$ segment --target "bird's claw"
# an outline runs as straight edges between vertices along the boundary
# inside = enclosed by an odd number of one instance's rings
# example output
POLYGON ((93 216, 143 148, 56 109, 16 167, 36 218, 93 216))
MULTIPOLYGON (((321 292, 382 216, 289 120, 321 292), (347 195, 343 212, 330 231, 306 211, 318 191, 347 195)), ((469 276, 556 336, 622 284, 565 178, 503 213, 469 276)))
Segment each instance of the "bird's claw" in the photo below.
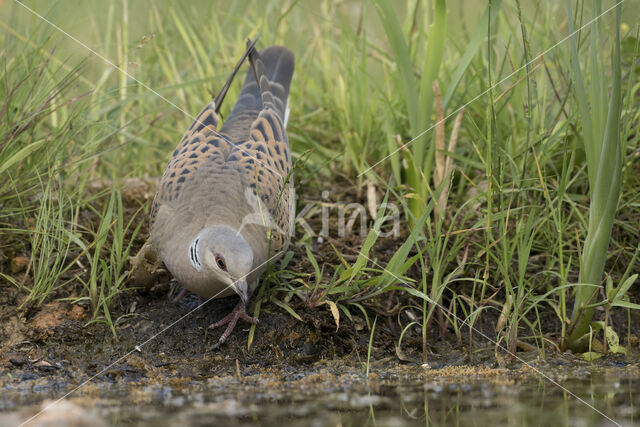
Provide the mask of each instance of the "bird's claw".
POLYGON ((228 324, 226 329, 221 336, 218 341, 213 347, 215 349, 224 343, 235 327, 238 320, 242 319, 252 324, 257 324, 260 322, 257 318, 250 316, 246 313, 246 306, 244 302, 240 301, 232 311, 222 319, 210 325, 208 329, 214 329, 223 325, 228 324))

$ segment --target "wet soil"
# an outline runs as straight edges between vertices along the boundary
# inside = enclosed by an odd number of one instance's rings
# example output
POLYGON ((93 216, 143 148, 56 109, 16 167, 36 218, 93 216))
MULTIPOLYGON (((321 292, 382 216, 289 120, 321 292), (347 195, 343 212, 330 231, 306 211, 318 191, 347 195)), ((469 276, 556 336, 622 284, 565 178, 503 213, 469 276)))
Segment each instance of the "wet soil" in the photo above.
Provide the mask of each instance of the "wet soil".
POLYGON ((491 345, 478 341, 470 359, 466 349, 449 339, 430 335, 428 363, 420 362, 420 341, 417 335, 404 340, 402 353, 396 351, 398 328, 381 316, 375 330, 366 374, 370 332, 362 318, 342 322, 338 332, 329 310, 295 308, 303 318, 302 322, 276 307, 263 310, 251 347, 247 348, 249 325, 242 322, 223 346, 213 349, 218 337, 206 327, 233 308, 236 301, 233 297, 198 305, 197 297, 187 297, 179 303, 170 302, 172 287, 164 277, 155 288, 126 292, 115 309, 117 338, 105 324, 88 324, 88 309, 62 301, 49 302, 37 310, 18 309, 24 295, 14 287, 0 285, 0 425, 16 425, 39 413, 32 425, 68 424, 97 426, 110 424, 185 425, 221 424, 228 425, 279 425, 285 418, 294 425, 360 425, 364 423, 383 425, 425 424, 427 419, 434 424, 484 425, 500 420, 507 425, 573 424, 604 425, 611 422, 598 411, 615 420, 631 423, 640 418, 640 365, 632 361, 638 357, 609 356, 590 364, 571 355, 548 352, 544 361, 538 351, 520 352, 517 359, 507 359, 491 345), (596 408, 591 408, 574 397, 573 393, 596 408))
MULTIPOLYGON (((213 300, 201 305, 194 295, 175 303, 171 301, 179 290, 167 274, 159 274, 151 288, 130 289, 120 294, 111 308, 116 334, 104 323, 91 322, 90 306, 67 302, 82 291, 77 283, 56 290, 43 305, 25 304, 26 293, 7 283, 0 283, 0 425, 20 423, 63 396, 65 400, 46 411, 48 416, 59 417, 53 408, 80 421, 78 425, 108 423, 168 425, 178 423, 275 424, 284 417, 301 426, 318 419, 320 425, 355 424, 378 421, 382 424, 425 423, 426 418, 447 423, 453 419, 463 425, 477 424, 476 419, 456 417, 469 409, 485 408, 492 418, 500 415, 501 408, 520 405, 528 398, 541 404, 552 401, 556 410, 579 415, 581 402, 550 381, 575 384, 581 395, 594 396, 594 388, 607 398, 601 401, 614 406, 617 414, 631 421, 639 419, 638 398, 632 391, 640 385, 637 354, 638 342, 633 334, 628 356, 606 356, 593 365, 545 346, 544 360, 538 350, 521 351, 516 358, 507 356, 480 335, 458 342, 450 327, 434 323, 428 335, 428 359, 422 361, 422 338, 418 327, 409 328, 403 337, 401 349, 396 346, 405 325, 412 321, 409 296, 394 292, 362 302, 368 317, 353 309, 351 321, 342 316, 338 329, 328 305, 313 306, 294 297, 289 304, 302 318, 298 320, 275 304, 265 304, 260 311, 260 322, 249 345, 250 325, 241 321, 225 344, 215 349, 220 331, 209 331, 208 326, 228 313, 238 300, 234 297, 213 300), (373 335, 366 321, 378 317, 373 335), (617 387, 612 394, 603 391, 608 387, 617 387)), ((330 236, 312 242, 320 263, 338 264, 335 248, 346 257, 355 255, 365 236, 339 240, 330 236)), ((16 244, 13 252, 1 260, 4 269, 19 277, 25 274, 27 251, 16 244)), ((144 186, 125 195, 130 215, 153 196, 144 186)), ((388 259, 403 240, 402 236, 381 239, 375 250, 380 259, 388 259)), ((490 309, 474 327, 493 339, 498 311, 490 309)), ((299 272, 312 271, 302 246, 293 248, 296 254, 290 268, 299 272)), ((598 412, 587 408, 586 424, 607 421, 598 412)), ((536 414, 527 410, 513 418, 536 421, 536 414)), ((144 228, 135 243, 140 248, 148 232, 144 228)), ((554 315, 540 314, 553 323, 554 315)), ((29 275, 22 277, 28 286, 29 275)))

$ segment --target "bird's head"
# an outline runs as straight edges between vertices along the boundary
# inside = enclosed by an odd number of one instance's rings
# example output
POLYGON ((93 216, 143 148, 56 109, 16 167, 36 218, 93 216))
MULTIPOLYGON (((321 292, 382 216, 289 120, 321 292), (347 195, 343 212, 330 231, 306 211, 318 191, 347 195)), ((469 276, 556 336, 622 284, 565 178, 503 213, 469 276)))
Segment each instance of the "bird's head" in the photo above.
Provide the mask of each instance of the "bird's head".
POLYGON ((213 280, 220 282, 233 289, 240 297, 243 302, 247 302, 249 295, 247 281, 249 273, 251 273, 253 264, 253 252, 251 247, 239 232, 228 226, 216 226, 203 229, 190 244, 188 255, 192 265, 195 269, 206 274, 213 280))

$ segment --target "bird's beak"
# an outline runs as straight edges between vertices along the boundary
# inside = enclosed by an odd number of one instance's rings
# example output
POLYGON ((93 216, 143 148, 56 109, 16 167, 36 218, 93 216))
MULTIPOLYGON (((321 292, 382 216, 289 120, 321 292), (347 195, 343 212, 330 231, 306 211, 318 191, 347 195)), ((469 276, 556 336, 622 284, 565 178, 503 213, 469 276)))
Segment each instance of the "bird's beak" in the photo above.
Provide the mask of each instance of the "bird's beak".
POLYGON ((243 303, 246 304, 249 298, 247 281, 245 280, 239 280, 235 281, 233 286, 235 291, 240 297, 243 303))

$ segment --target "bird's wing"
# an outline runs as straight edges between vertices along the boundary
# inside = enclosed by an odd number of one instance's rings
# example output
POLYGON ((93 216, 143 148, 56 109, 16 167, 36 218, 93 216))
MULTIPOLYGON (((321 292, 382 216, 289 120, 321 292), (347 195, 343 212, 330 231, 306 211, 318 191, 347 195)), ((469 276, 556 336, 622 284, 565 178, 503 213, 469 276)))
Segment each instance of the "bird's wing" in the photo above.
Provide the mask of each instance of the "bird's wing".
POLYGON ((252 208, 252 213, 261 215, 263 224, 271 231, 270 235, 273 240, 273 247, 275 251, 288 243, 291 211, 293 204, 293 188, 291 175, 291 162, 287 137, 282 120, 272 109, 264 108, 250 128, 249 137, 245 142, 237 144, 232 151, 230 158, 237 161, 243 174, 245 183, 250 192, 245 195, 247 199, 255 198, 247 201, 252 208))
POLYGON ((176 202, 189 182, 192 186, 192 180, 196 173, 203 165, 220 166, 226 162, 232 150, 233 146, 229 140, 217 132, 213 126, 197 127, 192 126, 183 138, 173 154, 161 179, 159 187, 155 197, 150 216, 150 223, 153 224, 158 210, 161 205, 176 202))
POLYGON ((255 223, 261 219, 262 225, 268 229, 274 251, 288 245, 293 205, 293 188, 291 176, 291 162, 288 139, 284 124, 284 119, 289 87, 293 69, 293 54, 286 48, 274 46, 266 49, 259 53, 253 49, 249 54, 251 68, 240 96, 233 111, 238 114, 238 119, 224 125, 223 130, 228 129, 231 134, 242 135, 242 127, 246 131, 251 111, 257 106, 261 107, 249 128, 248 137, 236 144, 229 158, 237 161, 245 178, 245 183, 249 191, 245 193, 252 211, 251 222, 255 223))

